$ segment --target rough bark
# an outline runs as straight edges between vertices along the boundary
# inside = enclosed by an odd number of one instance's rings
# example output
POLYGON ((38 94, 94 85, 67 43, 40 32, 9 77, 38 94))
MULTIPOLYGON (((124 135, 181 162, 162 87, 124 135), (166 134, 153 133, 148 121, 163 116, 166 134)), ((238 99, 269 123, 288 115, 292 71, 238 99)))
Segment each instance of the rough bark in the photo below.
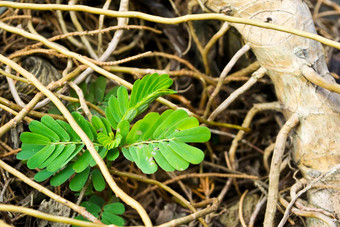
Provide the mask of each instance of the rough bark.
MULTIPOLYGON (((294 113, 298 114, 300 123, 293 134, 293 140, 294 146, 293 157, 304 177, 310 180, 327 171, 340 162, 340 95, 314 85, 305 78, 302 72, 302 68, 307 65, 330 83, 336 83, 329 73, 326 65, 323 48, 319 42, 287 33, 240 24, 232 24, 250 45, 260 64, 267 69, 267 73, 273 82, 278 99, 286 108, 284 113, 286 120, 294 113)), ((312 18, 308 8, 302 0, 209 0, 205 3, 209 8, 217 12, 226 12, 234 16, 282 25, 310 32, 316 33, 312 18)), ((319 189, 308 190, 308 203, 312 206, 321 208, 333 213, 340 220, 340 196, 338 190, 326 189, 319 189)), ((339 171, 318 183, 329 186, 340 187, 340 172, 339 171)), ((324 222, 314 219, 308 219, 309 226, 324 226, 324 222)))

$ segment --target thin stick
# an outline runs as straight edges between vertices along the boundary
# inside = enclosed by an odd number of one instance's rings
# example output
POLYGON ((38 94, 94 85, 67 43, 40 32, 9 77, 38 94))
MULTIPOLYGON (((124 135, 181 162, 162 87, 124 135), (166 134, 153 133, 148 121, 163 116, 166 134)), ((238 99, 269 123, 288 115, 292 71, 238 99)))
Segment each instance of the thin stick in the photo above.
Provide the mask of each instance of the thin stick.
MULTIPOLYGON (((105 61, 107 58, 111 56, 113 52, 116 48, 122 36, 124 31, 123 29, 120 29, 115 32, 114 36, 109 44, 107 48, 101 56, 96 60, 101 61, 105 61)), ((78 84, 84 80, 87 76, 95 70, 96 71, 93 67, 89 67, 91 68, 86 69, 78 78, 73 81, 77 84, 78 84)), ((128 8, 129 0, 121 0, 119 10, 119 12, 123 12, 128 10, 128 8)), ((128 19, 126 18, 118 18, 117 26, 124 26, 128 24, 128 19)))
MULTIPOLYGON (((293 207, 291 210, 295 215, 311 218, 316 218, 321 220, 326 223, 329 227, 338 227, 338 226, 335 222, 335 220, 323 214, 316 212, 306 211, 298 209, 293 207)), ((290 204, 282 197, 280 197, 280 203, 284 204, 282 205, 286 207, 290 204)))
MULTIPOLYGON (((197 177, 197 178, 206 177, 211 177, 230 178, 236 178, 245 179, 256 180, 260 179, 256 176, 243 174, 234 174, 216 173, 192 173, 190 174, 185 174, 178 176, 177 177, 163 182, 162 184, 167 185, 183 179, 197 177)), ((153 186, 153 187, 147 189, 142 192, 139 196, 143 195, 150 191, 157 189, 157 186, 153 186)), ((222 197, 218 197, 219 199, 222 197)))
MULTIPOLYGON (((213 100, 216 96, 220 90, 223 84, 224 78, 226 78, 226 77, 232 68, 236 63, 250 48, 250 44, 248 43, 247 43, 240 49, 235 54, 225 67, 220 75, 219 80, 216 86, 216 87, 210 97, 208 103, 207 103, 205 112, 203 116, 203 118, 206 118, 209 113, 211 104, 213 100)), ((215 118, 211 118, 211 115, 208 120, 212 120, 215 118)))
POLYGON ((229 95, 229 97, 218 106, 211 114, 208 119, 210 121, 215 119, 217 115, 221 113, 223 111, 238 97, 251 87, 261 78, 265 75, 266 71, 266 69, 262 67, 260 68, 252 74, 251 78, 244 84, 233 92, 233 93, 229 95))
MULTIPOLYGON (((321 208, 313 207, 308 207, 302 204, 300 201, 296 200, 294 204, 295 204, 297 208, 308 211, 324 213, 323 214, 330 217, 334 215, 333 214, 321 208)), ((291 186, 290 191, 290 198, 295 198, 298 190, 302 189, 305 184, 306 186, 308 182, 306 178, 300 178, 302 179, 297 179, 296 183, 291 186)))
POLYGON ((0 74, 5 75, 3 76, 9 77, 15 80, 20 81, 27 83, 29 82, 24 78, 16 76, 5 71, 0 68, 0 74))
POLYGON ((220 38, 228 31, 229 27, 230 27, 228 22, 224 22, 219 31, 213 35, 213 36, 205 46, 202 53, 202 59, 205 66, 206 64, 208 71, 207 70, 206 74, 210 75, 211 73, 208 60, 208 54, 211 48, 218 40, 220 38))
POLYGON ((232 22, 230 23, 244 24, 258 27, 275 30, 300 36, 318 41, 324 44, 335 48, 340 49, 340 43, 323 37, 319 35, 312 33, 303 31, 289 27, 248 19, 236 17, 229 16, 222 14, 216 13, 194 14, 186 15, 178 17, 171 18, 167 18, 158 16, 151 15, 146 13, 131 11, 125 12, 121 12, 103 9, 80 5, 76 5, 72 6, 57 4, 43 4, 21 3, 4 1, 0 1, 0 6, 22 9, 47 10, 54 10, 77 11, 86 12, 96 14, 101 14, 112 17, 116 17, 137 18, 157 23, 172 24, 177 24, 189 21, 198 20, 218 20, 232 22))
MULTIPOLYGON (((145 177, 135 174, 123 172, 121 172, 117 170, 111 170, 112 174, 114 174, 120 176, 128 177, 136 180, 148 183, 153 184, 173 195, 176 198, 184 205, 193 212, 197 212, 196 208, 190 204, 190 202, 185 199, 182 195, 178 193, 174 190, 165 184, 158 181, 157 180, 149 179, 145 177)), ((208 226, 207 225, 203 219, 199 218, 199 219, 204 226, 208 226)))
POLYGON ((308 190, 315 184, 324 178, 334 173, 340 168, 340 164, 338 164, 326 172, 321 174, 321 175, 314 179, 309 183, 292 198, 285 211, 284 216, 281 220, 278 226, 279 227, 283 227, 289 216, 290 211, 292 208, 296 200, 304 193, 308 190))
MULTIPOLYGON (((97 52, 101 54, 102 52, 102 33, 98 33, 98 43, 97 52)), ((104 22, 105 15, 101 15, 99 16, 99 20, 98 24, 99 22, 98 30, 102 30, 104 22)), ((106 0, 104 6, 103 4, 103 9, 108 9, 111 3, 111 0, 106 0)))
MULTIPOLYGON (((4 30, 18 34, 27 38, 39 41, 43 43, 47 46, 58 51, 59 52, 71 58, 74 58, 93 69, 94 70, 108 78, 113 80, 120 84, 121 84, 130 89, 132 88, 132 84, 121 78, 97 66, 91 62, 74 52, 72 52, 66 49, 62 48, 57 44, 49 41, 45 38, 39 35, 35 35, 27 32, 19 28, 13 27, 1 22, 0 23, 0 27, 4 30)), ((176 105, 169 101, 163 98, 158 98, 157 101, 173 109, 178 109, 177 105, 176 105)), ((193 116, 193 112, 192 114, 189 110, 186 111, 190 114, 189 115, 193 116)), ((76 82, 80 76, 73 82, 77 83, 76 82)))
MULTIPOLYGON (((97 59, 99 58, 93 49, 86 36, 80 36, 82 42, 86 48, 85 48, 88 52, 92 58, 97 59)), ((74 25, 78 32, 83 32, 83 30, 81 25, 79 22, 75 11, 71 11, 70 14, 71 19, 74 25)), ((76 4, 77 2, 77 0, 71 0, 68 2, 69 6, 72 6, 76 4)))
POLYGON ((61 203, 77 212, 87 219, 95 223, 102 223, 90 213, 83 207, 77 205, 54 193, 48 189, 35 182, 17 170, 12 167, 1 160, 0 161, 0 167, 4 169, 21 180, 25 183, 42 193, 53 199, 58 202, 61 203))
POLYGON ((57 216, 48 214, 43 212, 28 208, 21 206, 10 205, 0 204, 0 211, 12 212, 21 213, 32 216, 37 218, 46 220, 54 222, 62 223, 80 226, 89 227, 101 227, 106 226, 108 225, 97 223, 92 223, 84 221, 74 219, 66 217, 57 216))
MULTIPOLYGON (((26 105, 21 99, 15 86, 13 79, 10 77, 6 77, 10 91, 12 95, 12 96, 17 104, 22 107, 24 107, 26 105)), ((6 66, 5 72, 10 73, 11 70, 9 66, 6 66)))
POLYGON ((214 199, 212 205, 207 207, 207 208, 201 210, 187 216, 172 220, 169 222, 160 225, 157 227, 170 227, 177 226, 181 224, 185 224, 204 216, 217 210, 218 206, 218 200, 216 199, 214 199))
POLYGON ((266 168, 267 173, 271 172, 270 171, 270 168, 268 162, 269 157, 273 151, 275 146, 275 143, 271 143, 268 147, 265 148, 263 158, 263 163, 265 170, 266 168))
MULTIPOLYGON (((62 11, 60 10, 55 11, 57 12, 57 16, 59 23, 61 27, 62 32, 65 34, 69 33, 67 29, 66 22, 65 24, 64 18, 62 14, 62 11)), ((67 37, 68 40, 75 46, 79 48, 84 49, 84 48, 81 42, 78 41, 78 40, 71 36, 72 37, 67 37)), ((56 3, 59 4, 60 4, 61 0, 57 0, 56 3)))
POLYGON ((278 200, 279 196, 278 191, 279 187, 280 167, 281 169, 282 158, 285 148, 288 135, 291 130, 299 124, 299 118, 297 114, 293 114, 287 121, 284 125, 279 132, 275 142, 275 146, 272 159, 270 171, 269 176, 269 180, 268 197, 266 210, 264 222, 264 226, 269 226, 267 227, 273 226, 276 210, 276 204, 278 200))
MULTIPOLYGON (((61 99, 71 102, 79 102, 81 101, 77 98, 72 97, 63 95, 58 93, 55 93, 56 96, 61 99)), ((90 107, 96 111, 103 116, 105 116, 105 111, 101 109, 97 106, 92 103, 89 102, 85 100, 86 105, 90 107)))
POLYGON ((98 165, 105 179, 110 187, 114 193, 126 203, 132 207, 137 210, 146 226, 152 226, 151 220, 143 207, 136 201, 127 194, 121 189, 117 185, 107 168, 106 164, 97 152, 92 142, 86 134, 73 118, 71 114, 59 99, 49 90, 45 86, 41 84, 39 80, 33 75, 14 62, 0 54, 0 61, 8 65, 14 69, 26 78, 36 86, 38 90, 39 90, 53 102, 68 121, 70 125, 83 141, 92 156, 98 165))
POLYGON ((267 199, 268 198, 264 197, 256 204, 256 206, 250 217, 250 218, 249 222, 248 227, 253 227, 258 213, 259 213, 262 207, 265 203, 267 199))
POLYGON ((69 82, 68 83, 76 93, 78 96, 81 107, 83 110, 88 119, 91 121, 92 118, 92 114, 89 109, 86 103, 86 102, 83 92, 80 87, 75 84, 75 83, 71 81, 69 82))
MULTIPOLYGON (((278 111, 282 110, 282 106, 277 102, 272 102, 274 103, 267 103, 255 104, 248 112, 242 124, 242 127, 247 128, 249 127, 253 118, 258 112, 266 110, 274 110, 278 111)), ((245 131, 240 130, 237 134, 235 138, 233 139, 232 144, 229 150, 229 156, 233 167, 235 161, 236 151, 239 142, 243 137, 245 133, 245 131)))
MULTIPOLYGON (((19 113, 14 110, 0 103, 0 108, 16 116, 17 115, 19 115, 17 114, 19 113)), ((33 121, 33 119, 29 117, 25 116, 24 119, 27 123, 31 123, 29 122, 33 121)))
MULTIPOLYGON (((232 138, 234 138, 237 136, 231 133, 218 130, 213 129, 209 129, 211 133, 225 136, 232 138)), ((248 141, 244 139, 241 139, 240 141, 245 144, 252 148, 260 153, 264 154, 266 152, 264 151, 258 147, 254 145, 248 141)), ((269 168, 268 169, 269 171, 269 168)))
POLYGON ((12 119, 4 125, 0 127, 0 138, 8 131, 13 127, 14 127, 19 123, 20 123, 30 110, 32 110, 35 105, 43 96, 43 94, 42 93, 38 93, 22 110, 12 119))
POLYGON ((239 202, 239 206, 238 213, 240 221, 243 227, 247 227, 247 226, 243 217, 243 202, 245 197, 248 192, 248 190, 246 190, 242 195, 239 202))

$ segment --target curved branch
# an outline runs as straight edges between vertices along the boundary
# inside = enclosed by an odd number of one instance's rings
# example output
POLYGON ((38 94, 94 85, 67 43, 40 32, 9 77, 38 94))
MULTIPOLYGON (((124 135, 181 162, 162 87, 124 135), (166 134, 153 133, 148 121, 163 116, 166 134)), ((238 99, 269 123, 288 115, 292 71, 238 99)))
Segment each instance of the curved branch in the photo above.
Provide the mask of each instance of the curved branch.
POLYGON ((90 7, 86 6, 78 5, 70 6, 66 5, 50 4, 42 4, 20 3, 4 1, 0 1, 0 6, 22 9, 47 10, 54 10, 77 11, 81 11, 96 14, 100 14, 112 17, 116 17, 137 18, 158 23, 169 24, 177 24, 189 21, 196 20, 216 20, 227 21, 233 23, 250 25, 263 28, 271 29, 292 34, 311 39, 318 41, 324 44, 335 48, 340 49, 340 43, 323 37, 319 35, 284 26, 263 22, 254 20, 235 17, 229 16, 222 14, 212 13, 198 14, 194 14, 171 18, 167 18, 134 11, 125 12, 121 12, 90 7))

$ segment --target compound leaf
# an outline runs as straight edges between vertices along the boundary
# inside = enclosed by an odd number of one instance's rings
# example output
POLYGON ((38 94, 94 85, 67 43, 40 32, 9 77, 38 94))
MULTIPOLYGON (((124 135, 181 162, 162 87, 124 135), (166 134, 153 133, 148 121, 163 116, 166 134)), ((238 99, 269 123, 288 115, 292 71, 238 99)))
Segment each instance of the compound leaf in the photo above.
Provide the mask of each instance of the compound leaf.
POLYGON ((134 161, 139 168, 145 173, 154 173, 157 169, 156 163, 163 169, 167 171, 180 170, 184 170, 189 167, 189 163, 196 164, 200 163, 204 157, 204 153, 199 149, 185 143, 200 142, 206 142, 210 137, 210 133, 209 128, 198 126, 198 121, 194 118, 189 116, 184 110, 179 109, 177 110, 167 110, 161 116, 157 113, 148 113, 143 119, 136 122, 130 131, 127 136, 126 143, 122 150, 125 157, 131 161, 134 161))
POLYGON ((120 121, 127 120, 125 121, 131 122, 136 116, 145 111, 149 104, 156 99, 161 96, 175 93, 176 92, 168 88, 172 85, 172 81, 167 74, 162 75, 154 74, 150 74, 152 75, 147 75, 141 79, 139 79, 134 83, 129 100, 128 95, 127 88, 120 86, 117 91, 117 96, 111 96, 108 102, 108 106, 105 111, 107 118, 115 130, 120 121))

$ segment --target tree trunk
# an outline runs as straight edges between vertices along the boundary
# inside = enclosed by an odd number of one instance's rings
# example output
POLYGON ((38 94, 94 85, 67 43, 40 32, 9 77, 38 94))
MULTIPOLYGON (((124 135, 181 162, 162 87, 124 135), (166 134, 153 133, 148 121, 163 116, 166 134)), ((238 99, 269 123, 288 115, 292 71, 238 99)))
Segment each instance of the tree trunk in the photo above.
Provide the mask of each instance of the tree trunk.
MULTIPOLYGON (((292 134, 294 147, 293 157, 304 177, 310 181, 340 163, 340 95, 317 86, 308 81, 305 77, 303 68, 308 66, 330 83, 335 83, 326 66, 323 47, 319 42, 287 33, 240 24, 232 24, 240 33, 246 41, 250 43, 252 49, 261 65, 267 69, 267 73, 273 82, 278 99, 285 107, 284 115, 287 120, 294 113, 298 114, 300 122, 292 134)), ((234 16, 272 23, 310 32, 316 33, 312 18, 308 8, 302 0, 212 0, 208 1, 206 6, 217 12, 228 12, 234 16)), ((340 212, 340 197, 338 189, 331 189, 331 187, 340 187, 340 172, 338 171, 317 184, 330 187, 326 189, 318 188, 308 190, 308 198, 309 206, 321 208, 334 214, 339 220, 340 212)), ((319 220, 310 218, 307 226, 328 226, 319 220)))

